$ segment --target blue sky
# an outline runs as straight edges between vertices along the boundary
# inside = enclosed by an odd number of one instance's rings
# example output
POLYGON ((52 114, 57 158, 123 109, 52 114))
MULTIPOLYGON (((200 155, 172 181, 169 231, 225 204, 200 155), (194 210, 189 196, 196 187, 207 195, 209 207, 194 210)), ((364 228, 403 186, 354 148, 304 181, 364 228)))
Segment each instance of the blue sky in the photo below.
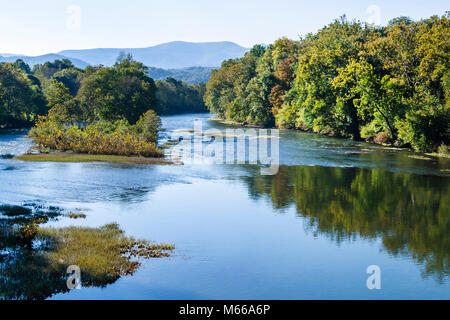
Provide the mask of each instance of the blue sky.
POLYGON ((395 16, 405 15, 416 19, 425 18, 435 14, 441 15, 450 9, 450 2, 442 0, 419 1, 415 0, 367 0, 341 1, 265 0, 194 0, 188 1, 162 0, 158 1, 146 0, 42 0, 38 1, 20 0, 0 0, 0 53, 12 53, 36 55, 68 49, 78 49, 104 47, 144 47, 177 40, 198 42, 217 41, 231 41, 249 47, 257 43, 270 43, 283 35, 296 40, 300 36, 317 30, 343 14, 355 19, 383 24, 395 16))

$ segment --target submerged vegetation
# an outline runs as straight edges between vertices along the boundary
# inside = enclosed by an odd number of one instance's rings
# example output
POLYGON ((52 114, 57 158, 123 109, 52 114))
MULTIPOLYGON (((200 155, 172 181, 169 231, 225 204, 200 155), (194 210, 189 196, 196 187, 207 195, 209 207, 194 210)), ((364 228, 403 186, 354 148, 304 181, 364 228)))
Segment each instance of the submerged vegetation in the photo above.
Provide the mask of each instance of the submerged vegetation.
MULTIPOLYGON (((55 294, 68 292, 66 281, 68 277, 67 268, 72 265, 78 265, 82 271, 82 285, 86 287, 92 286, 103 287, 116 281, 121 277, 131 275, 140 267, 142 259, 168 257, 174 246, 154 244, 144 240, 138 240, 126 236, 117 224, 110 224, 100 228, 89 228, 71 227, 59 229, 39 226, 45 223, 59 218, 65 215, 62 209, 54 207, 46 207, 41 204, 29 203, 22 206, 0 205, 0 299, 45 299, 55 294)), ((79 213, 76 217, 83 217, 79 213)))
POLYGON ((415 22, 405 17, 394 19, 385 28, 356 22, 350 22, 344 17, 335 21, 314 34, 310 34, 298 41, 283 38, 268 46, 257 45, 242 58, 225 61, 220 69, 214 70, 205 94, 205 102, 209 109, 223 119, 264 126, 297 129, 324 134, 399 146, 409 146, 421 151, 436 152, 439 146, 441 151, 448 149, 450 142, 450 41, 450 12, 443 16, 434 16, 424 20, 415 22))

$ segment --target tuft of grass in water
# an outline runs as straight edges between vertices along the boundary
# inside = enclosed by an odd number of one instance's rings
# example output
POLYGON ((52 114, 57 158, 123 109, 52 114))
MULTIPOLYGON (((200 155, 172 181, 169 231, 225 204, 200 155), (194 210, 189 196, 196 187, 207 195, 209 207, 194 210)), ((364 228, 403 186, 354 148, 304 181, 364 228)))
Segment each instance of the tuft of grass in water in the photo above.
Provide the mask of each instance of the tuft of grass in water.
POLYGON ((51 239, 51 250, 44 254, 51 264, 63 264, 64 266, 75 265, 79 266, 82 272, 83 286, 103 286, 113 283, 121 277, 131 275, 139 268, 141 264, 138 258, 153 258, 168 257, 170 253, 174 249, 174 245, 162 245, 152 244, 144 240, 136 240, 131 237, 126 237, 124 233, 117 224, 110 224, 97 229, 91 228, 72 227, 60 229, 48 228, 42 228, 39 232, 39 236, 44 239, 51 239))
POLYGON ((82 213, 77 213, 69 212, 71 213, 67 213, 66 216, 72 219, 86 219, 87 217, 87 215, 82 213))
MULTIPOLYGON (((116 223, 99 228, 83 228, 79 227, 59 228, 39 227, 44 223, 70 214, 57 207, 47 206, 40 202, 28 202, 22 206, 4 205, 0 206, 1 213, 0 218, 0 300, 24 299, 43 300, 55 294, 68 292, 66 281, 68 276, 66 273, 68 266, 75 265, 80 267, 82 274, 82 285, 86 287, 103 287, 114 282, 123 276, 132 275, 141 265, 143 259, 168 257, 175 247, 169 244, 156 244, 126 236, 116 223)), ((83 214, 72 213, 73 216, 81 217, 83 214)))
POLYGON ((15 159, 23 161, 36 162, 54 162, 73 163, 96 162, 120 163, 125 164, 138 164, 161 165, 168 165, 173 163, 163 158, 151 158, 127 156, 107 155, 74 154, 72 153, 50 153, 48 154, 28 154, 15 157, 15 159))

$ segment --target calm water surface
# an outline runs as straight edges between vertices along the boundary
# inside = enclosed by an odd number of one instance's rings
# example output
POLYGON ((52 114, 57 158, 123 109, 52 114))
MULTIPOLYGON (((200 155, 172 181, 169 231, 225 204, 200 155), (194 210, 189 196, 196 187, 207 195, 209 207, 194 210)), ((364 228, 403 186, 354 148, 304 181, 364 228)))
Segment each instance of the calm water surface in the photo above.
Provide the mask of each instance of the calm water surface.
MULTIPOLYGON (((57 228, 71 225, 97 227, 116 221, 127 235, 177 245, 171 258, 146 261, 135 275, 122 278, 105 288, 87 288, 53 296, 48 299, 438 299, 450 299, 450 164, 448 160, 434 158, 407 151, 289 131, 280 133, 280 172, 274 176, 261 176, 259 168, 254 166, 220 165, 147 166, 95 163, 27 163, 12 159, 11 155, 24 153, 32 144, 26 137, 26 131, 9 131, 0 133, 0 203, 21 204, 27 201, 39 201, 68 209, 81 209, 89 216, 85 221, 64 219, 49 224, 57 228), (382 290, 367 290, 367 266, 378 265, 382 271, 382 290)), ((223 124, 208 119, 212 115, 182 115, 162 118, 167 131, 161 136, 163 142, 170 131, 180 129, 192 130, 194 119, 203 118, 205 128, 226 128, 223 124)))

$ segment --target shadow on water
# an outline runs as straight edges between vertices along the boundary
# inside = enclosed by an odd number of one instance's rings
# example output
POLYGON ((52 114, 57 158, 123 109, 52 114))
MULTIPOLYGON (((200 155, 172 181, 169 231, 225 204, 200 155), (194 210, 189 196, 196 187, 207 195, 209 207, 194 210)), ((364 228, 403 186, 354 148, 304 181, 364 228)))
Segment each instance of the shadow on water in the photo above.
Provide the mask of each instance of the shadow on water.
POLYGON ((315 235, 328 237, 339 244, 347 240, 351 240, 358 236, 367 239, 381 239, 384 250, 394 256, 405 256, 413 258, 422 268, 424 277, 432 277, 444 283, 450 274, 450 181, 445 177, 419 175, 370 169, 288 166, 282 166, 276 176, 263 176, 255 175, 243 178, 247 183, 250 195, 253 199, 268 198, 275 209, 281 211, 294 204, 299 216, 307 218, 309 228, 315 235))

